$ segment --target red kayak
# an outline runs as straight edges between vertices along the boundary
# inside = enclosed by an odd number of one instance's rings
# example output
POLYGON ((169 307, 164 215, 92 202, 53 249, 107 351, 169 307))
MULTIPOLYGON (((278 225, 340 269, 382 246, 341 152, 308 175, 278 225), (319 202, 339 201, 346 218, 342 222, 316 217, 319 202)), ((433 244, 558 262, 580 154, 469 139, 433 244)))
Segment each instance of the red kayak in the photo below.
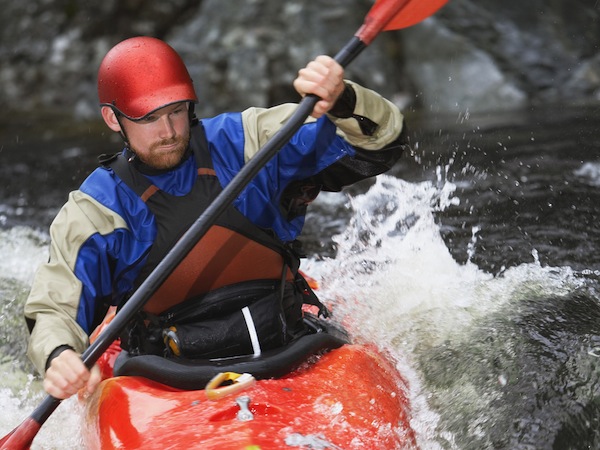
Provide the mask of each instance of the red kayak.
MULTIPOLYGON (((211 374, 217 373, 202 389, 183 389, 155 381, 143 376, 112 376, 112 370, 120 350, 115 344, 100 362, 105 379, 94 394, 84 400, 86 412, 83 435, 87 449, 243 449, 247 450, 288 449, 402 449, 416 447, 415 435, 410 427, 410 409, 406 394, 406 384, 390 360, 372 346, 342 344, 320 356, 311 356, 292 372, 274 379, 268 377, 268 371, 281 365, 286 366, 286 357, 293 349, 284 349, 273 355, 265 355, 268 364, 235 361, 226 365, 211 363, 211 374), (248 367, 259 373, 257 381, 248 367)), ((174 363, 156 356, 149 365, 163 374, 157 377, 164 382, 173 379, 175 385, 184 385, 196 376, 197 367, 176 365, 171 372, 168 365, 174 363)), ((314 352, 314 341, 325 338, 322 334, 307 340, 302 351, 314 352)), ((120 372, 141 370, 139 364, 134 369, 120 368, 120 372)))

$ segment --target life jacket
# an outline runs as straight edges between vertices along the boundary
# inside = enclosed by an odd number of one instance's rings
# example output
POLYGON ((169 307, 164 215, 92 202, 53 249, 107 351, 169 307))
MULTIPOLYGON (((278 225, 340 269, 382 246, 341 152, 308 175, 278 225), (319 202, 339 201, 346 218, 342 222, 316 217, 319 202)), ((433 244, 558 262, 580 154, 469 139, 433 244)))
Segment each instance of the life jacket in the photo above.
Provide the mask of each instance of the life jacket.
MULTIPOLYGON (((190 358, 213 356, 231 356, 253 353, 282 345, 304 332, 301 309, 303 303, 316 304, 325 311, 298 271, 299 257, 292 247, 281 242, 271 233, 255 225, 231 204, 146 303, 141 314, 132 324, 122 338, 123 346, 132 353, 167 353, 190 358)), ((183 196, 174 196, 163 191, 154 185, 122 154, 104 160, 103 164, 115 171, 121 180, 140 196, 154 215, 157 229, 157 235, 142 269, 136 281, 136 287, 141 284, 190 226, 223 190, 214 170, 202 124, 192 127, 190 149, 196 162, 197 177, 191 191, 183 196)))

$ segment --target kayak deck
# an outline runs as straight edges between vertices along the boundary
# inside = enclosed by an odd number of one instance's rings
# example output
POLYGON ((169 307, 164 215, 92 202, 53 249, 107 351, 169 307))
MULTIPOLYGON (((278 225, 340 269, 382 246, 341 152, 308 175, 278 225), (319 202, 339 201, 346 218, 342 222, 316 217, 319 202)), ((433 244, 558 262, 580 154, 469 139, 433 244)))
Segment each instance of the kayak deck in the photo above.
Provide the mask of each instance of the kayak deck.
POLYGON ((215 400, 209 400, 204 390, 183 391, 140 377, 116 377, 105 380, 91 397, 85 400, 86 418, 84 433, 86 448, 111 449, 238 449, 257 450, 294 448, 349 449, 385 449, 408 448, 415 446, 415 437, 410 425, 410 410, 404 387, 405 383, 393 365, 372 346, 344 345, 304 364, 297 370, 282 378, 261 380, 241 392, 215 400), (253 417, 246 421, 239 419, 240 405, 235 401, 243 396, 249 397, 249 410, 253 417))

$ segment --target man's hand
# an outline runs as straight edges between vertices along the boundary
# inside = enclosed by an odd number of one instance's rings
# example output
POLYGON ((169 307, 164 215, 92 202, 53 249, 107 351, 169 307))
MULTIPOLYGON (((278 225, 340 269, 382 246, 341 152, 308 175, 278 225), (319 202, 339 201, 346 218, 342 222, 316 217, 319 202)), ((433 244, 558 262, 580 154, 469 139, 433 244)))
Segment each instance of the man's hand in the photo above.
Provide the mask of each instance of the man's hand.
POLYGON ((87 369, 80 357, 75 351, 68 349, 62 352, 55 358, 51 362, 50 366, 46 372, 43 384, 45 391, 52 396, 58 399, 65 399, 75 394, 81 389, 85 387, 89 393, 93 392, 101 380, 101 375, 99 367, 96 364, 91 371, 87 369))
POLYGON ((298 72, 298 76, 294 82, 294 87, 297 91, 303 97, 308 94, 313 94, 321 99, 315 106, 311 115, 316 118, 320 117, 331 109, 334 105, 338 98, 343 92, 345 87, 343 79, 344 73, 342 66, 329 56, 321 55, 311 62, 304 68, 298 72))

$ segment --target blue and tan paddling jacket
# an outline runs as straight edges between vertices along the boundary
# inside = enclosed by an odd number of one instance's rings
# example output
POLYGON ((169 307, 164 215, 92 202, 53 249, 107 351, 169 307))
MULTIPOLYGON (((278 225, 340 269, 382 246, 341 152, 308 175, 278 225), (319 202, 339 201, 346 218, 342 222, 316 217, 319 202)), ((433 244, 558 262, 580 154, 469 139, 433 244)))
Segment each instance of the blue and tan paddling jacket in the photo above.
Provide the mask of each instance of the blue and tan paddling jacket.
MULTIPOLYGON (((91 173, 78 190, 72 192, 51 226, 50 259, 37 271, 25 309, 25 315, 31 333, 28 355, 42 373, 55 349, 66 346, 82 353, 88 344, 88 338, 110 305, 122 305, 223 186, 227 185, 245 164, 276 132, 295 110, 296 105, 285 104, 271 108, 251 108, 240 113, 227 113, 203 120, 192 128, 189 154, 179 166, 171 170, 158 172, 145 168, 134 159, 128 164, 127 151, 91 173), (123 160, 130 179, 111 164, 123 160)), ((283 291, 296 288, 298 257, 292 245, 302 230, 307 206, 320 191, 339 191, 345 186, 388 170, 398 159, 406 143, 402 113, 394 105, 374 92, 349 82, 355 97, 350 113, 338 118, 328 114, 317 120, 309 119, 281 150, 248 185, 221 219, 212 227, 186 260, 151 298, 145 310, 149 316, 173 315, 181 318, 178 306, 193 298, 204 298, 211 307, 210 317, 215 317, 222 295, 206 300, 206 295, 257 281, 263 287, 269 284, 283 291)), ((280 328, 291 336, 297 331, 299 302, 284 303, 280 328)))

